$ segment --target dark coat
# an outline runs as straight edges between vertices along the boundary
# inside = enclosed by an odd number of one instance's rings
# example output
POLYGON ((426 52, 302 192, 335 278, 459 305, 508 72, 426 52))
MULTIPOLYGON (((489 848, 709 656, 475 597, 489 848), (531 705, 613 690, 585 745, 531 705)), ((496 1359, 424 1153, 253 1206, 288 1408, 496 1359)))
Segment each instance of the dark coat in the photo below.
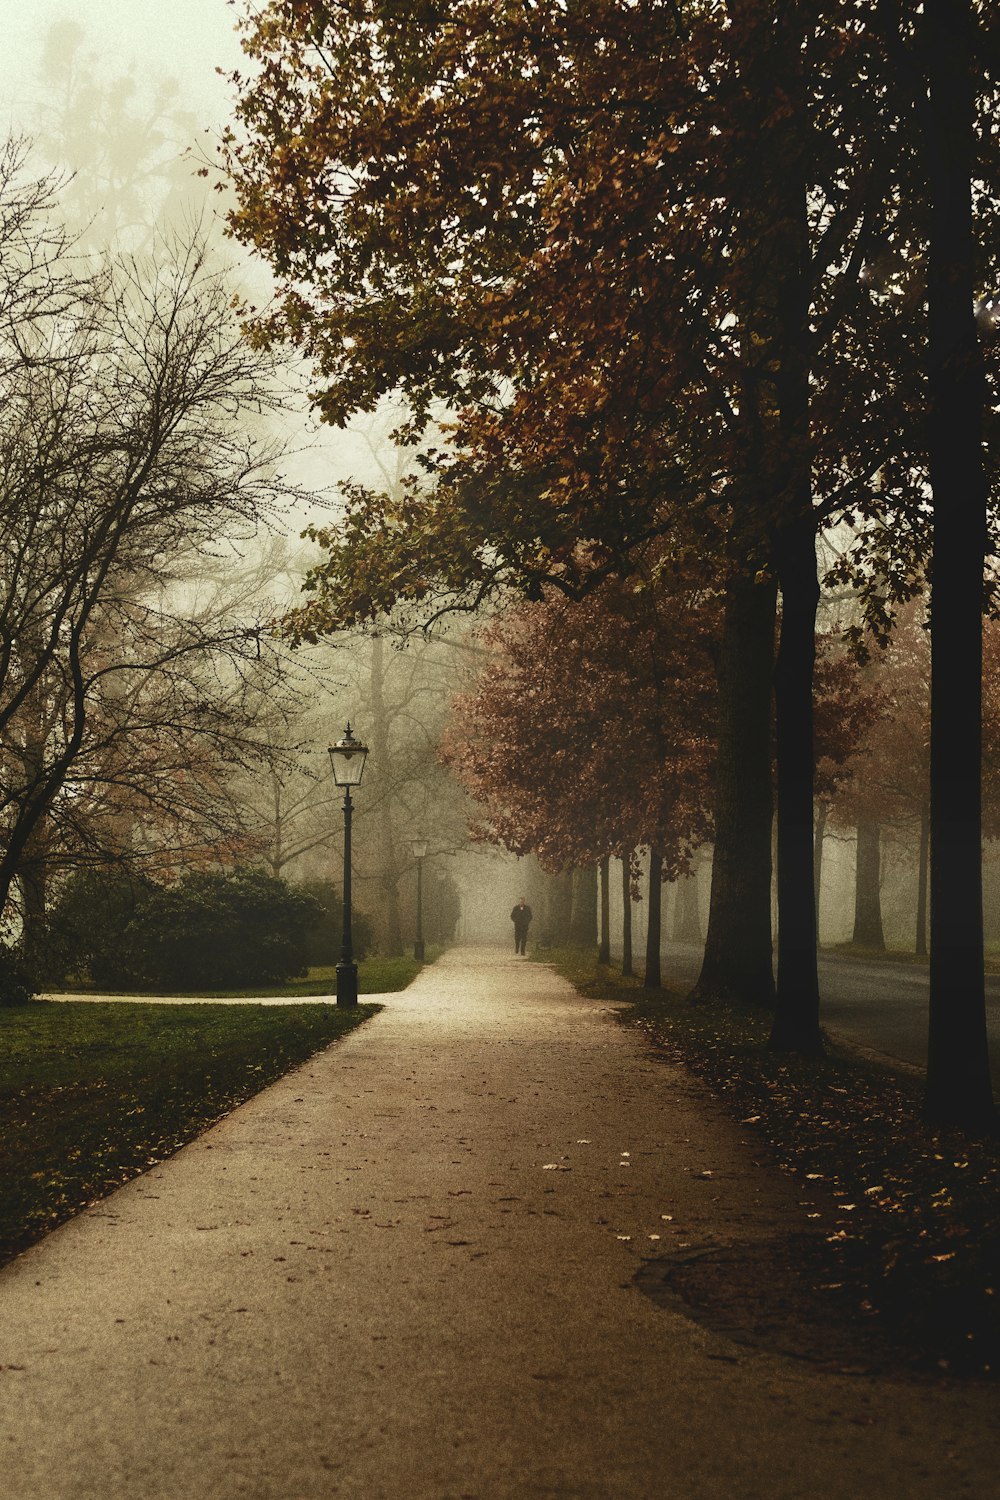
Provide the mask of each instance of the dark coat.
POLYGON ((516 904, 511 913, 511 919, 515 926, 515 929, 527 928, 532 920, 533 915, 532 910, 527 904, 523 906, 516 904))

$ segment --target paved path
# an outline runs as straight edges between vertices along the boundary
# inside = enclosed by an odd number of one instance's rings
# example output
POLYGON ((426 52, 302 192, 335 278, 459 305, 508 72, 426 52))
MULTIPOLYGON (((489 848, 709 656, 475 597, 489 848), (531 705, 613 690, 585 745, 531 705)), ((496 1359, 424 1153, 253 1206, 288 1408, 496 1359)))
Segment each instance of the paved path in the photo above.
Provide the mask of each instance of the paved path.
POLYGON ((736 1346, 647 1298, 632 1280, 644 1259, 675 1245, 753 1239, 804 1227, 800 1188, 768 1167, 686 1075, 649 1054, 639 1034, 621 1027, 601 1004, 581 1000, 549 969, 495 950, 456 950, 427 970, 377 1018, 251 1101, 183 1151, 54 1233, 0 1273, 0 1445, 5 1500, 327 1500, 522 1500, 556 1496, 590 1500, 877 1500, 995 1495, 1000 1451, 993 1389, 826 1374, 805 1363, 736 1346))

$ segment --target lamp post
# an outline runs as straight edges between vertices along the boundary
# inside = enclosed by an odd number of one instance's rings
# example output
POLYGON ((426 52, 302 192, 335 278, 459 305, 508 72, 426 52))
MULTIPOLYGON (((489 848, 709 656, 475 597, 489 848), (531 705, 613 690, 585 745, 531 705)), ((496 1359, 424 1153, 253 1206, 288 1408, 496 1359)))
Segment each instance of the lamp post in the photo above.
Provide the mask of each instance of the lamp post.
POLYGON ((353 953, 352 920, 352 892, 351 837, 352 813, 351 788, 361 785, 368 749, 355 738, 348 722, 343 738, 328 750, 335 784, 344 788, 343 936, 341 958, 337 965, 336 1000, 338 1005, 356 1006, 358 1002, 358 975, 353 953))
POLYGON ((414 945, 414 959, 423 961, 425 954, 425 946, 422 925, 422 870, 423 860, 427 853, 427 840, 419 837, 411 840, 411 847, 417 866, 416 919, 416 937, 414 945))

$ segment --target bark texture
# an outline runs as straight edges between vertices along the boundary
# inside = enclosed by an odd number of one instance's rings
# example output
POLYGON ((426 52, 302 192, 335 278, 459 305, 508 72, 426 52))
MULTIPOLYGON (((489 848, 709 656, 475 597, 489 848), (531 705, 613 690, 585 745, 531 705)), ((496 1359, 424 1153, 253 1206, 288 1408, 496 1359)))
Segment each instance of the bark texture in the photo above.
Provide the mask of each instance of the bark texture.
POLYGON ((974 28, 970 0, 925 0, 924 26, 930 106, 926 135, 931 193, 928 276, 929 352, 929 447, 933 516, 930 846, 930 984, 929 1039, 925 1113, 935 1123, 977 1129, 995 1127, 986 1026, 983 944, 981 840, 982 621, 987 492, 982 447, 986 389, 983 357, 974 320, 975 248, 972 194, 976 149, 974 28))
POLYGON ((598 958, 600 964, 609 965, 611 961, 610 946, 610 892, 609 887, 610 859, 606 856, 601 860, 599 869, 600 879, 600 924, 598 958))
POLYGON ((651 849, 649 860, 648 895, 648 915, 644 988, 660 988, 662 983, 661 967, 662 897, 662 855, 651 849))
POLYGON ((775 990, 772 966, 771 891, 771 830, 773 811, 771 756, 771 684, 773 671, 776 587, 772 581, 758 583, 746 576, 735 576, 727 586, 718 664, 719 688, 718 748, 715 793, 715 840, 706 943, 701 973, 690 998, 695 1003, 720 999, 767 1005, 773 1003, 775 990))
POLYGON ((631 851, 627 851, 622 855, 622 975, 627 978, 633 975, 632 898, 631 893, 631 851))
POLYGON ((930 808, 928 802, 921 807, 920 824, 920 835, 918 851, 918 884, 915 947, 915 955, 920 956, 927 956, 928 950, 928 870, 930 839, 930 808))
POLYGON ((858 823, 856 833, 855 907, 853 942, 857 945, 881 951, 885 950, 881 905, 881 827, 874 819, 863 819, 858 823))

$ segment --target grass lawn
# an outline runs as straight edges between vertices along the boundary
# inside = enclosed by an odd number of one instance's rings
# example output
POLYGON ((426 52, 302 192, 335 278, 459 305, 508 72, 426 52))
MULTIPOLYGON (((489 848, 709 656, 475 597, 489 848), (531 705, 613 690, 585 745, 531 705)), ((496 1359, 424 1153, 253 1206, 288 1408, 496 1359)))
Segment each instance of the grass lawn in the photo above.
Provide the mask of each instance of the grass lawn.
POLYGON ((346 1009, 314 1004, 288 1007, 69 1003, 41 1001, 0 1010, 0 1259, 10 1257, 92 1201, 166 1157, 240 1103, 376 1012, 372 1004, 346 1009))
POLYGON ((822 1183, 839 1207, 827 1240, 833 1283, 850 1287, 858 1309, 878 1316, 932 1364, 955 1371, 1000 1373, 1000 1142, 933 1130, 920 1121, 922 1081, 829 1043, 826 1059, 804 1059, 769 1050, 770 1013, 717 1004, 692 1007, 681 992, 643 990, 640 980, 625 980, 611 969, 597 966, 591 953, 561 950, 537 956, 551 963, 586 996, 623 1004, 622 1020, 641 1027, 656 1047, 704 1079, 742 1127, 766 1141, 772 1157, 802 1178, 804 1198, 813 1183, 822 1183))

